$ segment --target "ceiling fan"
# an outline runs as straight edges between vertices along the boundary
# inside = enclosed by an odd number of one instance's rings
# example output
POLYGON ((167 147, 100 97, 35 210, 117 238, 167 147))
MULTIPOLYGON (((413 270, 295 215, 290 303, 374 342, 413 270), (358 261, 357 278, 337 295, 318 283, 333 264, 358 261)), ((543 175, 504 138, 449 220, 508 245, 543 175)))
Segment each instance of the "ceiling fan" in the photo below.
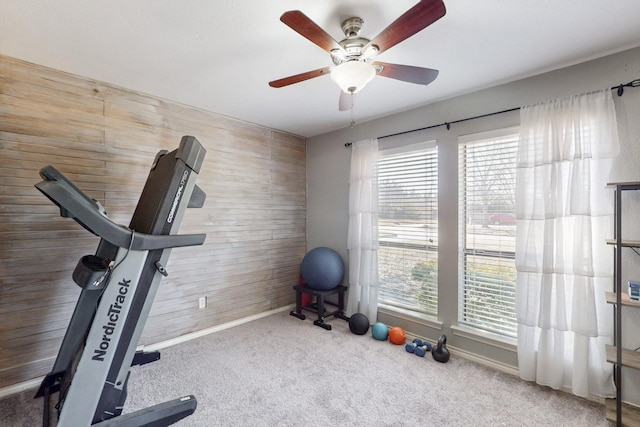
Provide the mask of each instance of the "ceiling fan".
POLYGON ((299 10, 285 12, 279 20, 330 54, 334 65, 298 74, 269 82, 270 87, 279 88, 328 74, 341 89, 339 107, 340 111, 350 110, 353 104, 352 95, 358 92, 377 75, 416 84, 427 85, 437 78, 438 70, 414 66, 393 64, 373 60, 376 56, 415 34, 433 23, 445 15, 446 9, 442 0, 422 0, 398 18, 372 39, 359 37, 364 21, 358 17, 352 17, 341 23, 345 38, 339 42, 335 40, 325 31, 299 10))

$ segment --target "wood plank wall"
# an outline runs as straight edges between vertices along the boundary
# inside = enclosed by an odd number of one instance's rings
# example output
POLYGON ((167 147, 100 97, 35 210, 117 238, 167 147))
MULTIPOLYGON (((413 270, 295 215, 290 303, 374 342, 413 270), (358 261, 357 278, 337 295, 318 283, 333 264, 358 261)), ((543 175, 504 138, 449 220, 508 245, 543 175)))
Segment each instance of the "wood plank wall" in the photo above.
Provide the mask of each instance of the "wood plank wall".
POLYGON ((203 247, 173 249, 167 268, 170 276, 163 279, 140 344, 151 344, 293 303, 295 299, 291 286, 297 283, 300 263, 305 252, 306 182, 305 141, 301 138, 44 67, 0 55, 0 388, 45 375, 51 368, 80 290, 70 276, 80 256, 94 253, 98 240, 70 219, 61 218, 57 208, 35 188, 41 167, 51 164, 68 176, 77 186, 104 205, 110 218, 127 226, 157 150, 174 150, 183 135, 194 135, 208 151, 197 184, 208 194, 204 208, 186 210, 180 233, 208 233, 203 247), (207 296, 208 308, 198 309, 198 299, 207 296))

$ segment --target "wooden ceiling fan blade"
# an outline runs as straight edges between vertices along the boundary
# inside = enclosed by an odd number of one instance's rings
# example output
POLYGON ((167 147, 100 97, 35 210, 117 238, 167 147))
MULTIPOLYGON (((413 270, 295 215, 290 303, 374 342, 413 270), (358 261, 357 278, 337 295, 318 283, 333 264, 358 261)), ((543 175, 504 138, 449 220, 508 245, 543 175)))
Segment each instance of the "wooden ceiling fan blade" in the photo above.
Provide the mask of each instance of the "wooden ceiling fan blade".
POLYGON ((287 77, 269 82, 269 86, 276 88, 280 88, 286 86, 328 74, 331 72, 331 67, 325 67, 323 68, 314 70, 287 77))
POLYGON ((339 111, 349 111, 353 109, 353 105, 355 101, 355 96, 357 95, 353 93, 349 94, 341 90, 340 92, 339 103, 339 111))
POLYGON ((342 51, 343 49, 336 40, 332 38, 329 34, 303 13, 299 10, 287 11, 281 16, 280 20, 295 31, 329 53, 333 50, 337 49, 342 51))
POLYGON ((362 51, 366 51, 367 47, 374 45, 378 47, 378 54, 408 38, 425 28, 444 16, 446 12, 445 6, 442 0, 422 0, 398 18, 373 39, 370 42, 362 51))
POLYGON ((371 63, 376 67, 382 67, 382 70, 378 72, 378 75, 385 77, 412 83, 423 85, 428 85, 436 79, 439 73, 438 70, 414 66, 393 64, 382 62, 375 62, 371 63))

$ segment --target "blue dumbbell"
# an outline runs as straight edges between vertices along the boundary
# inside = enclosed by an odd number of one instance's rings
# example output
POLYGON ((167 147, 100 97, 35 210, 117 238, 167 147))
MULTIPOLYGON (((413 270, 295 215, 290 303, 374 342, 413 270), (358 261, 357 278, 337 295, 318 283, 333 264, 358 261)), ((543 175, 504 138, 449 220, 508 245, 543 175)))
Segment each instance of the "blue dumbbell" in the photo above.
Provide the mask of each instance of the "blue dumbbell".
POLYGON ((415 338, 412 343, 409 343, 405 345, 405 350, 410 353, 415 353, 416 349, 423 345, 423 341, 418 338, 415 338))
POLYGON ((414 354, 420 357, 424 357, 427 352, 431 351, 432 347, 431 344, 425 341, 426 342, 423 342, 421 346, 417 346, 414 350, 414 354))

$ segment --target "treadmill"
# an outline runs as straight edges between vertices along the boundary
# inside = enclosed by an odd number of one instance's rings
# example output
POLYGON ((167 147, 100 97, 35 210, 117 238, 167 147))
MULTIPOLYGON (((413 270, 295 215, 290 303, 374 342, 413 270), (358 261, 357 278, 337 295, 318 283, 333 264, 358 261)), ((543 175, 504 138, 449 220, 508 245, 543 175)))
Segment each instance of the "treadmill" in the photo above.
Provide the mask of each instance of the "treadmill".
POLYGON ((127 394, 127 384, 132 366, 145 364, 160 359, 159 352, 143 352, 136 349, 161 279, 168 275, 166 265, 172 248, 200 245, 205 242, 206 234, 177 234, 183 216, 187 208, 203 207, 206 195, 195 183, 207 151, 194 136, 184 136, 174 151, 161 150, 156 156, 128 228, 118 225, 108 218, 101 204, 87 196, 53 166, 46 166, 39 172, 43 180, 34 186, 59 207, 61 216, 71 218, 100 239, 95 255, 82 256, 71 277, 81 289, 75 308, 51 372, 45 377, 35 396, 44 398, 43 426, 49 426, 54 419, 59 427, 96 426, 167 426, 192 414, 198 403, 193 395, 185 396, 128 414, 122 414, 127 394), (51 399, 56 392, 58 397, 55 417, 51 410, 51 399))

